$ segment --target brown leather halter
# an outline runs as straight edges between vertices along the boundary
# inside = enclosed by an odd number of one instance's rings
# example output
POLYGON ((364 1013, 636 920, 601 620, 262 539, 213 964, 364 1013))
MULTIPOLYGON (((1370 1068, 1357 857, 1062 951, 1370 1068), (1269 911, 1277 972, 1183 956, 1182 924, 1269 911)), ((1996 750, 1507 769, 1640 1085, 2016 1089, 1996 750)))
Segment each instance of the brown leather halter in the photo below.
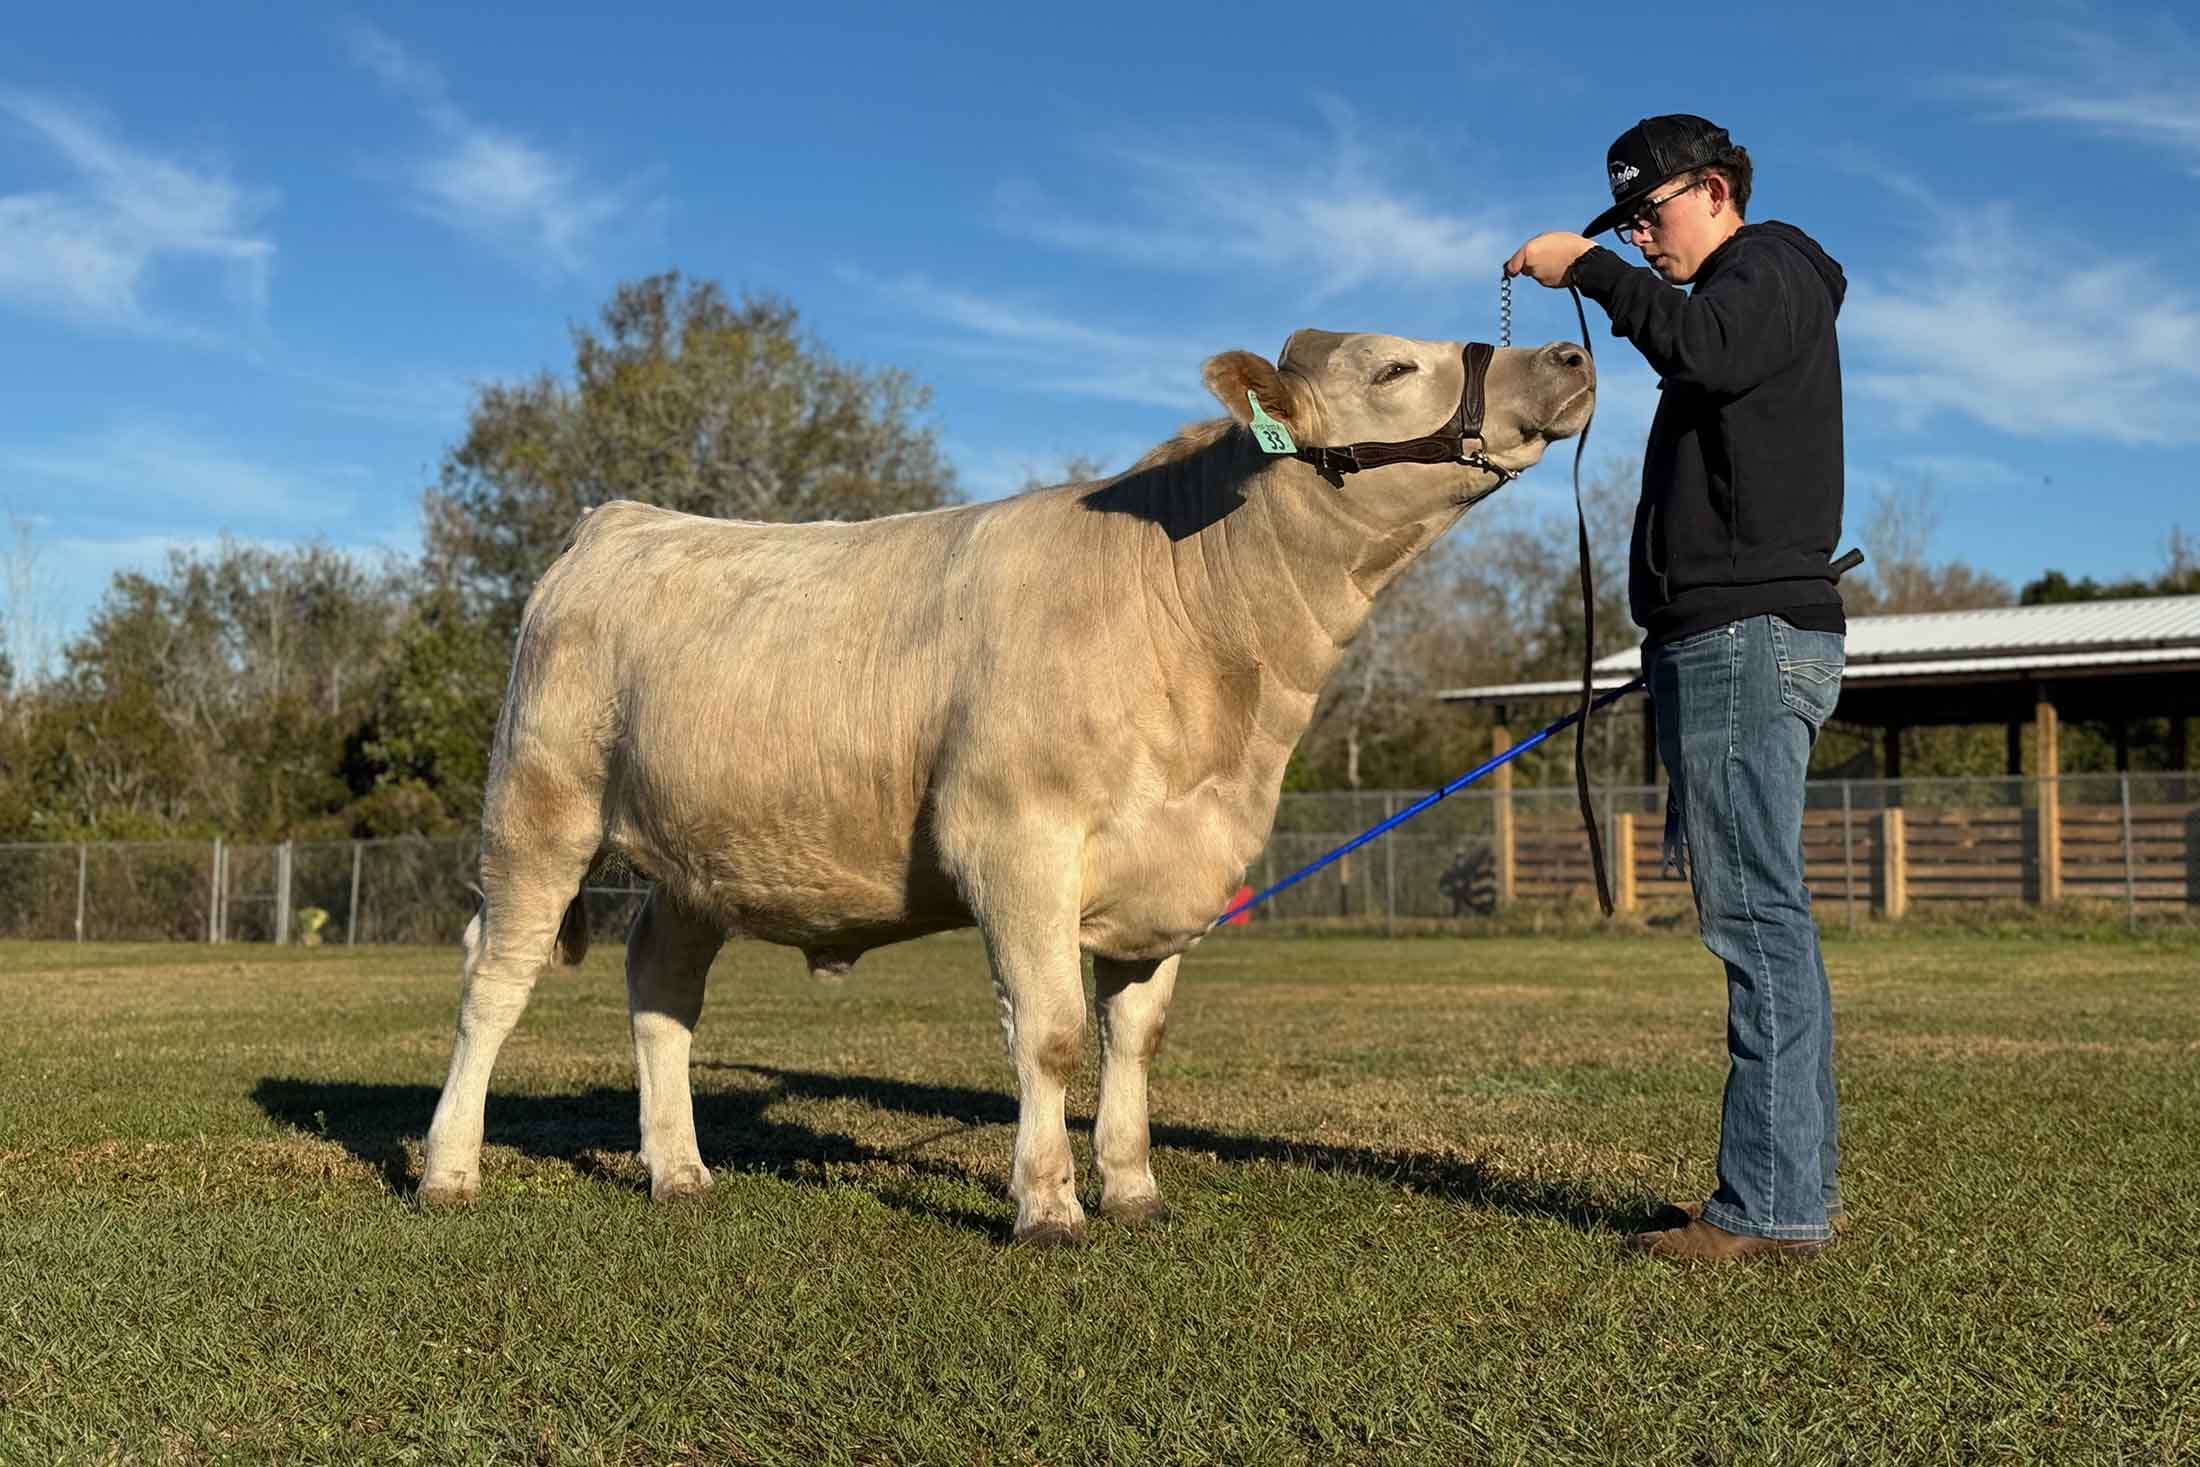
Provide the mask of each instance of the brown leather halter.
POLYGON ((1498 488, 1519 474, 1493 462, 1478 448, 1470 454, 1465 445, 1470 441, 1480 445, 1485 413, 1486 377, 1496 349, 1487 343, 1468 342, 1461 353, 1465 375, 1461 400, 1449 419, 1432 434, 1395 442, 1363 442, 1342 446, 1303 446, 1293 455, 1328 475, 1335 476, 1402 463, 1457 463, 1498 475, 1498 488))

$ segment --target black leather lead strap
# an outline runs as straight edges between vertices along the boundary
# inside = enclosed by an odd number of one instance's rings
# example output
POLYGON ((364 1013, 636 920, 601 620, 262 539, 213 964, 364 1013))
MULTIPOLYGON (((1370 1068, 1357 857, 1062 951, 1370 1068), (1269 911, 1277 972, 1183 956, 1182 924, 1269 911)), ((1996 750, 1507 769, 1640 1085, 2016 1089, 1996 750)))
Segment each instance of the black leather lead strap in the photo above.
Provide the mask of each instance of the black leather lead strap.
MULTIPOLYGON (((1601 829, 1596 817, 1587 773, 1587 739, 1593 699, 1593 667, 1595 656, 1595 607, 1591 549, 1581 488, 1581 468, 1590 426, 1586 422, 1577 440, 1573 471, 1574 492, 1577 514, 1580 588, 1582 593, 1584 637, 1581 706, 1575 730, 1575 772, 1579 805, 1587 837, 1597 892, 1603 915, 1612 916, 1614 909, 1601 829)), ((1593 348, 1579 291, 1569 286, 1580 319, 1583 346, 1593 362, 1593 348)))

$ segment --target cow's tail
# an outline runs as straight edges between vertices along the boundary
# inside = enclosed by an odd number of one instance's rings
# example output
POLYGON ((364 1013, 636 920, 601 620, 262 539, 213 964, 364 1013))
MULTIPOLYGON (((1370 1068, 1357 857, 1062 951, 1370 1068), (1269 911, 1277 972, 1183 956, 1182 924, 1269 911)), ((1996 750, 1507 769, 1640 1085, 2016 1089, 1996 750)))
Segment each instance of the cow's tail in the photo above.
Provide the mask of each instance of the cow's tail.
POLYGON ((565 910, 555 941, 555 953, 558 960, 566 966, 576 966, 583 960, 589 948, 590 934, 586 911, 586 891, 577 894, 565 910))
MULTIPOLYGON (((585 906, 585 893, 578 893, 567 906, 554 941, 554 956, 565 966, 577 966, 585 957, 591 941, 585 906)), ((477 910, 467 923, 462 936, 467 972, 471 972, 480 951, 483 911, 478 905, 477 910)), ((473 887, 478 901, 483 899, 478 887, 473 887)))

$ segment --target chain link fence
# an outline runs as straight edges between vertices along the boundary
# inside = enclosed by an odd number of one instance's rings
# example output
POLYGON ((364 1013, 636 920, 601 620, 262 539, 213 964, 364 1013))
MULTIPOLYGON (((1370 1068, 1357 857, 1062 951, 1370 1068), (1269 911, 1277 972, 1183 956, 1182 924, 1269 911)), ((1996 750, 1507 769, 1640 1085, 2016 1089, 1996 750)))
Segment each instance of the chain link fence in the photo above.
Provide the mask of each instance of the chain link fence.
MULTIPOLYGON (((1808 789, 1803 843, 1815 903, 1829 922, 1970 904, 2088 901, 2120 904, 2128 914, 2200 905, 2200 775, 2108 775, 2008 778, 1818 781, 1808 789)), ((337 945, 454 942, 476 907, 476 840, 408 838, 239 845, 227 841, 0 845, 0 939, 304 943, 337 945)), ((1253 910, 1253 922, 1379 926, 1491 915, 1515 903, 1582 903, 1593 893, 1591 866, 1573 790, 1463 790, 1253 910)), ((1245 878, 1250 890, 1266 889, 1421 797, 1422 791, 1286 794, 1279 805, 1272 837, 1245 878)), ((1665 793, 1658 787, 1610 787, 1597 792, 1598 817, 1621 906, 1688 908, 1687 884, 1664 861, 1665 793)), ((611 861, 584 892, 597 933, 622 933, 649 889, 646 876, 611 861)))

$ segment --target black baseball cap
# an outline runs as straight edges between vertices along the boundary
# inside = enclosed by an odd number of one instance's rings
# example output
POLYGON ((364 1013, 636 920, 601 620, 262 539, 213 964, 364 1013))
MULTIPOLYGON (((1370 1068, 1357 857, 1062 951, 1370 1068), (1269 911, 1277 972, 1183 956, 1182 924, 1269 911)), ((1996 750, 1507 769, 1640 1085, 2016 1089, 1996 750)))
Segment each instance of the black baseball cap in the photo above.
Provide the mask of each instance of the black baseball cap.
POLYGON ((1615 139, 1607 154, 1608 175, 1614 201, 1612 207, 1596 217, 1582 232, 1591 238, 1616 225, 1666 181, 1685 171, 1707 165, 1732 146, 1728 132, 1698 115, 1670 114, 1643 119, 1615 139))

